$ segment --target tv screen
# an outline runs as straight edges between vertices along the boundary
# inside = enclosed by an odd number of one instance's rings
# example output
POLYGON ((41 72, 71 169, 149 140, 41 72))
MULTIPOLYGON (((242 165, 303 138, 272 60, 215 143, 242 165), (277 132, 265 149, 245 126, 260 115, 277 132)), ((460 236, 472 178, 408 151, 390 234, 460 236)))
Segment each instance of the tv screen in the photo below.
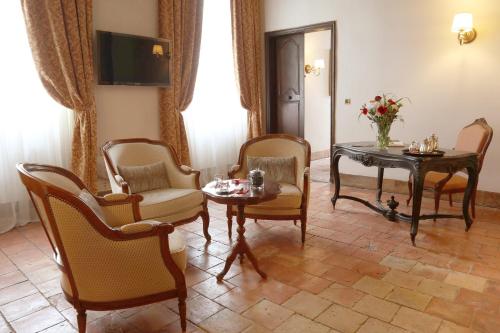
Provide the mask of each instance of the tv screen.
POLYGON ((146 37, 101 31, 97 31, 98 61, 99 59, 98 72, 98 83, 104 85, 134 85, 157 86, 168 86, 170 82, 170 72, 169 63, 170 57, 169 42, 164 39, 146 37))

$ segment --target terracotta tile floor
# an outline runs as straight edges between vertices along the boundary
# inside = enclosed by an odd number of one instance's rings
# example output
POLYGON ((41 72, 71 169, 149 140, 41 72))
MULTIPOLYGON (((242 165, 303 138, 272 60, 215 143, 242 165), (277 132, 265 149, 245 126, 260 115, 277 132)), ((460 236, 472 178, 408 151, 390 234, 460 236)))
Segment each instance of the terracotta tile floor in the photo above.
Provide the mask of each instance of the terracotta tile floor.
MULTIPOLYGON (((224 207, 210 204, 212 243, 205 244, 200 221, 180 227, 187 239, 190 264, 186 273, 189 289, 188 312, 189 332, 388 332, 499 332, 500 321, 500 210, 479 207, 477 219, 469 232, 464 232, 464 222, 459 220, 422 221, 416 247, 411 246, 408 223, 390 223, 357 203, 340 200, 335 212, 330 205, 331 184, 317 182, 312 184, 307 240, 305 246, 301 245, 299 228, 288 221, 247 221, 247 237, 269 279, 264 281, 245 263, 233 266, 223 283, 218 284, 214 277, 222 268, 231 242, 228 238, 224 207)), ((40 225, 35 223, 0 235, 0 332, 75 332, 75 311, 62 297, 58 279, 59 273, 50 258, 51 250, 40 225)), ((167 301, 159 304, 111 312, 89 312, 88 332, 180 332, 176 301, 167 301)), ((374 192, 344 187, 343 192, 372 199, 374 192)), ((424 199, 424 211, 431 211, 432 201, 424 199)), ((443 211, 459 211, 458 207, 450 208, 443 202, 443 211)))

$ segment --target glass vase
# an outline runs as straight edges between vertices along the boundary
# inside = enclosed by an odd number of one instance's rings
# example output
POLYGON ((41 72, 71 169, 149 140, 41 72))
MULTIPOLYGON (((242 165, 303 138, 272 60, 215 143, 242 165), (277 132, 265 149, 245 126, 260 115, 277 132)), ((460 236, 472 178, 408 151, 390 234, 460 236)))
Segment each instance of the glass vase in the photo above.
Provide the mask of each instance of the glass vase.
POLYGON ((387 149, 390 143, 390 138, 389 134, 391 127, 392 123, 386 123, 382 124, 377 124, 378 133, 377 134, 377 147, 380 149, 387 149))

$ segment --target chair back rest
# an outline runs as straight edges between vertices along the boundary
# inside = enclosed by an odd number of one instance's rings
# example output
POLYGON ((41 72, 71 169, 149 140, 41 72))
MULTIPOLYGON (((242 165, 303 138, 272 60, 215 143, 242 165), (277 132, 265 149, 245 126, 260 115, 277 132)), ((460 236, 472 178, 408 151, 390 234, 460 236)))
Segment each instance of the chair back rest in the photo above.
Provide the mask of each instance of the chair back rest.
POLYGON ((22 182, 25 186, 32 201, 54 252, 54 257, 59 267, 63 272, 63 280, 67 281, 69 279, 72 290, 74 296, 78 294, 72 273, 72 258, 66 254, 75 252, 73 248, 81 248, 87 245, 79 240, 87 234, 101 234, 110 229, 97 216, 92 209, 79 196, 82 190, 86 188, 82 181, 75 175, 69 171, 59 167, 28 163, 16 165, 22 182))
MULTIPOLYGON (((121 192, 121 188, 116 183, 114 179, 114 175, 119 175, 118 166, 138 166, 151 164, 163 161, 166 165, 167 171, 172 167, 179 164, 173 147, 167 145, 160 141, 151 140, 143 138, 135 138, 131 139, 125 139, 109 141, 102 147, 103 154, 107 171, 108 177, 112 186, 113 192, 121 192)), ((169 183, 172 183, 169 178, 169 183)))
POLYGON ((488 148, 491 142, 493 134, 493 131, 484 118, 480 118, 475 120, 475 121, 461 130, 458 135, 456 144, 454 149, 461 151, 465 151, 478 153, 479 170, 481 170, 485 155, 488 148))
POLYGON ((18 164, 17 168, 22 182, 25 186, 36 210, 56 257, 59 257, 59 245, 56 239, 57 230, 55 230, 56 225, 50 221, 53 216, 50 203, 48 199, 49 193, 58 196, 66 194, 66 196, 78 195, 85 186, 73 173, 61 168, 47 165, 31 164, 18 164))
POLYGON ((310 144, 305 140, 301 138, 285 134, 269 134, 252 139, 243 144, 240 150, 239 160, 238 164, 239 164, 244 175, 247 175, 249 171, 247 167, 247 156, 260 157, 295 157, 295 172, 296 184, 300 187, 302 186, 303 176, 302 176, 305 168, 310 166, 311 154, 310 144))

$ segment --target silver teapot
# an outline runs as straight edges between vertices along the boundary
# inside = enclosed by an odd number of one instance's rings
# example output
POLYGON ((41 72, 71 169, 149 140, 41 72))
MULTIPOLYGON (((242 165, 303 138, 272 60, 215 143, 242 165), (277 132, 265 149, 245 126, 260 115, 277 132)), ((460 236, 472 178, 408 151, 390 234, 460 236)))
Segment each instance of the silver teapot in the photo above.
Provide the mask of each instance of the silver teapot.
POLYGON ((257 168, 258 169, 251 170, 248 175, 249 182, 251 187, 255 189, 262 189, 264 186, 264 177, 265 173, 264 171, 257 168))

